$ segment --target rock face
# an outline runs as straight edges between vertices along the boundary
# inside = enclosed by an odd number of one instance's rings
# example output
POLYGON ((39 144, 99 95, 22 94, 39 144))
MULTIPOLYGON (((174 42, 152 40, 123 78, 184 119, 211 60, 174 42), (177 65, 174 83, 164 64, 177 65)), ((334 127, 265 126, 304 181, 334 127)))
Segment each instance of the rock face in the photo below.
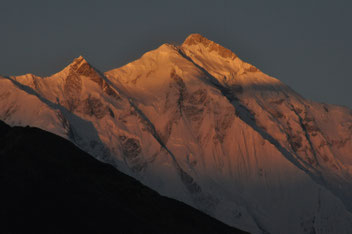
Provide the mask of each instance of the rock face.
POLYGON ((347 108, 308 101, 278 80, 263 73, 255 67, 243 61, 232 52, 198 34, 190 35, 180 47, 165 44, 145 54, 139 59, 122 67, 101 74, 81 57, 62 71, 50 77, 42 78, 30 75, 0 79, 0 118, 12 125, 29 125, 39 127, 65 137, 97 158, 111 164, 162 194, 185 202, 226 223, 254 233, 352 233, 352 169, 352 111, 347 108), (74 73, 82 82, 73 95, 74 109, 67 105, 66 83, 71 71, 84 70, 74 73))

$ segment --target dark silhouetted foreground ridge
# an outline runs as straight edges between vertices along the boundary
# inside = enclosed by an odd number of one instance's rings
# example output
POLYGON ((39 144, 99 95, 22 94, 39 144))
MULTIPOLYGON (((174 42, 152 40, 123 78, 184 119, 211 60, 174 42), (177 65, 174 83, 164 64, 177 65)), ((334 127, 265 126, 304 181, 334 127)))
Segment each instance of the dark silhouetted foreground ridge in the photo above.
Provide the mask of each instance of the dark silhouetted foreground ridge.
POLYGON ((178 201, 164 197, 146 187, 132 178, 121 173, 111 166, 100 162, 81 150, 65 139, 39 129, 27 127, 16 127, 12 128, 0 121, 0 170, 1 202, 0 207, 1 233, 144 233, 245 233, 228 226, 178 201))

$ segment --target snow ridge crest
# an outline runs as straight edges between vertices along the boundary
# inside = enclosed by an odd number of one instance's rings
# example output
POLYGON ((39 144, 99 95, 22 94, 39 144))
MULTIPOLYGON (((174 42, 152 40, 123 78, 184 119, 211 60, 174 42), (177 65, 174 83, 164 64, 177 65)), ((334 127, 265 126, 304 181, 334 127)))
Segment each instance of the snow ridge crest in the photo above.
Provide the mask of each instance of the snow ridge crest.
POLYGON ((222 57, 227 58, 234 59, 238 56, 230 50, 210 40, 199 34, 195 33, 188 36, 182 45, 182 47, 184 47, 196 45, 202 45, 207 48, 209 52, 215 51, 222 57))

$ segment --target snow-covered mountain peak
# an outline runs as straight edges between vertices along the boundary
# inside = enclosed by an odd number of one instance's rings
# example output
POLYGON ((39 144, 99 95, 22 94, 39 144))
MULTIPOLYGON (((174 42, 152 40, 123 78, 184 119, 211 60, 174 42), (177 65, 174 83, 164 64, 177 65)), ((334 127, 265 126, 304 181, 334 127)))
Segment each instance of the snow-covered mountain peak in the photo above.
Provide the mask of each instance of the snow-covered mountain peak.
POLYGON ((143 54, 141 58, 126 65, 133 64, 134 64, 140 60, 147 61, 145 60, 154 61, 162 61, 172 56, 173 57, 177 57, 181 55, 178 52, 178 48, 172 44, 164 43, 157 48, 153 50, 147 52, 143 54))
POLYGON ((82 56, 80 55, 79 57, 75 58, 71 64, 69 65, 71 66, 75 66, 73 65, 79 66, 85 64, 89 64, 87 60, 82 56))
POLYGON ((254 233, 352 233, 352 156, 352 117, 350 110, 330 105, 316 103, 306 100, 280 81, 265 74, 250 64, 243 61, 232 52, 198 34, 191 34, 181 46, 166 44, 146 53, 138 59, 122 67, 114 69, 103 74, 92 66, 81 56, 77 58, 63 70, 49 77, 42 78, 30 74, 19 77, 0 77, 0 118, 13 125, 36 126, 65 137, 96 157, 112 164, 121 170, 137 178, 160 193, 186 202, 231 225, 240 227, 254 233))
POLYGON ((175 71, 181 72, 188 69, 198 70, 195 66, 180 54, 179 50, 176 46, 166 43, 151 51, 145 53, 138 59, 122 67, 111 70, 105 73, 106 77, 124 84, 123 88, 129 86, 134 87, 131 91, 136 92, 140 89, 148 93, 150 92, 156 94, 161 85, 168 85, 171 71, 175 71), (183 66, 189 66, 186 68, 183 66))
POLYGON ((268 82, 276 82, 267 76, 254 66, 241 60, 237 55, 230 50, 198 34, 191 34, 180 47, 180 52, 186 57, 208 72, 222 84, 231 85, 234 83, 246 85, 255 82, 255 83, 268 82), (266 78, 269 78, 267 81, 266 78))
POLYGON ((81 56, 80 56, 76 58, 75 58, 72 63, 67 66, 64 70, 70 70, 71 72, 75 72, 76 74, 89 77, 96 74, 97 73, 99 73, 86 59, 81 56))
POLYGON ((237 56, 230 50, 206 38, 199 34, 190 34, 186 39, 182 45, 183 48, 188 47, 186 48, 192 47, 205 50, 210 53, 213 52, 217 53, 218 55, 224 58, 232 60, 236 58, 237 56))

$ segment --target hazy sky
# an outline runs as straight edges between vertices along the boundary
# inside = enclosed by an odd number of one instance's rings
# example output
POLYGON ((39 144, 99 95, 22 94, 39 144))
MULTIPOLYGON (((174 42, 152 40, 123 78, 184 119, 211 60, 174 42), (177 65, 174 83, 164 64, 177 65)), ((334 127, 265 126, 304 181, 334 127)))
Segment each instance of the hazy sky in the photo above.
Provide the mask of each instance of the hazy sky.
POLYGON ((242 59, 253 64, 265 72, 281 80, 306 97, 318 101, 344 105, 352 107, 352 76, 350 71, 352 50, 352 0, 315 0, 289 1, 279 0, 275 1, 265 0, 184 0, 173 1, 161 0, 130 0, 126 1, 110 0, 89 1, 59 0, 32 1, 0 0, 0 75, 18 75, 28 73, 40 75, 49 75, 62 69, 75 57, 82 55, 101 71, 106 71, 123 65, 138 58, 144 53, 164 43, 181 43, 188 34, 196 32, 231 49, 242 59))

